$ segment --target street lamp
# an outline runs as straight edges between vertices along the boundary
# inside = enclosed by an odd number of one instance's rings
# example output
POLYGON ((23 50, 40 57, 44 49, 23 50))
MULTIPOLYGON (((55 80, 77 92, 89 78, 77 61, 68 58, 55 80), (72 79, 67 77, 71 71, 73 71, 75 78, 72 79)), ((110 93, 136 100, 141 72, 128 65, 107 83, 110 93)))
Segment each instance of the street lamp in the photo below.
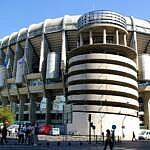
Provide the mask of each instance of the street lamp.
MULTIPOLYGON (((124 132, 124 127, 125 129, 124 122, 127 116, 126 114, 127 114, 127 110, 126 109, 126 113, 124 117, 122 121, 122 137, 124 138, 125 137, 124 132)), ((127 104, 129 104, 128 100, 126 103, 127 104)))

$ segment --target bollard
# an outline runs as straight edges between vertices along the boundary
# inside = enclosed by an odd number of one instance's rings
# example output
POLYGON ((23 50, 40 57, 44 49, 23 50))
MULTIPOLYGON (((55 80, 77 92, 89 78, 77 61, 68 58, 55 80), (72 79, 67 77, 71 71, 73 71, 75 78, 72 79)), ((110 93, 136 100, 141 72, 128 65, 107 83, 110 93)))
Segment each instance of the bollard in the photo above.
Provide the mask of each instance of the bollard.
POLYGON ((71 142, 68 142, 68 146, 71 146, 71 142))
POLYGON ((97 134, 96 136, 96 145, 97 143, 97 134))
POLYGON ((119 144, 119 135, 117 141, 119 144))
POLYGON ((80 140, 80 146, 83 144, 80 140))
POLYGON ((57 144, 57 146, 60 146, 60 141, 58 141, 57 144))

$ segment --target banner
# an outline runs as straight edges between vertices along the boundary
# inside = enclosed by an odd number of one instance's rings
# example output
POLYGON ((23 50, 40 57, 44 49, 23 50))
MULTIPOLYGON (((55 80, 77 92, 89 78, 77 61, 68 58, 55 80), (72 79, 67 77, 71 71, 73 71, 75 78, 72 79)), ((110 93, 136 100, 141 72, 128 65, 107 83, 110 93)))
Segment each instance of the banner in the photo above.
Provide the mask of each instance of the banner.
POLYGON ((47 103, 47 98, 45 97, 43 97, 40 103, 40 110, 41 112, 45 112, 46 111, 47 103))
POLYGON ((22 58, 17 61, 17 65, 16 78, 16 83, 22 83, 23 82, 24 70, 24 58, 22 58))

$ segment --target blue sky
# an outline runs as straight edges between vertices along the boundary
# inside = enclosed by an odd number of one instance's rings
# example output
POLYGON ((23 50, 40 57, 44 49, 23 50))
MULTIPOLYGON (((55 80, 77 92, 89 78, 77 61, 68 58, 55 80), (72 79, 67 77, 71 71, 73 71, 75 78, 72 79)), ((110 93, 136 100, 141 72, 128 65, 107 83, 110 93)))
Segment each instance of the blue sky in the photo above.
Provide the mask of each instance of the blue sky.
POLYGON ((11 34, 9 33, 15 32, 24 27, 28 27, 30 25, 34 23, 38 23, 48 18, 52 18, 61 17, 67 14, 68 15, 78 15, 94 10, 92 9, 99 10, 112 10, 127 16, 133 16, 137 18, 148 20, 150 19, 150 0, 1 0, 0 7, 0 38, 2 38, 5 36, 11 34))

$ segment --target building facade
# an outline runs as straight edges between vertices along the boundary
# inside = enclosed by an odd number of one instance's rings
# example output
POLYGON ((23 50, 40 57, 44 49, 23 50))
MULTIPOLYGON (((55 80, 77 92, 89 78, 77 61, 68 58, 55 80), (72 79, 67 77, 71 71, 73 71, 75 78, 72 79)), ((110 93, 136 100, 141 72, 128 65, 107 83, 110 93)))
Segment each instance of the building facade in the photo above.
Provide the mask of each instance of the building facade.
POLYGON ((131 139, 133 130, 137 135, 140 128, 150 129, 149 100, 150 94, 149 90, 150 72, 148 68, 150 60, 150 25, 149 21, 142 20, 132 17, 127 17, 111 11, 98 11, 100 10, 86 13, 80 16, 65 16, 61 18, 51 19, 47 19, 43 22, 29 26, 1 39, 0 54, 0 91, 1 107, 6 106, 10 106, 12 111, 16 113, 16 120, 23 121, 23 120, 36 121, 43 123, 49 123, 55 126, 60 125, 66 126, 68 133, 78 132, 83 135, 88 135, 89 125, 88 118, 91 113, 91 121, 95 127, 95 132, 98 136, 107 129, 112 129, 115 125, 115 134, 125 139, 131 139))

